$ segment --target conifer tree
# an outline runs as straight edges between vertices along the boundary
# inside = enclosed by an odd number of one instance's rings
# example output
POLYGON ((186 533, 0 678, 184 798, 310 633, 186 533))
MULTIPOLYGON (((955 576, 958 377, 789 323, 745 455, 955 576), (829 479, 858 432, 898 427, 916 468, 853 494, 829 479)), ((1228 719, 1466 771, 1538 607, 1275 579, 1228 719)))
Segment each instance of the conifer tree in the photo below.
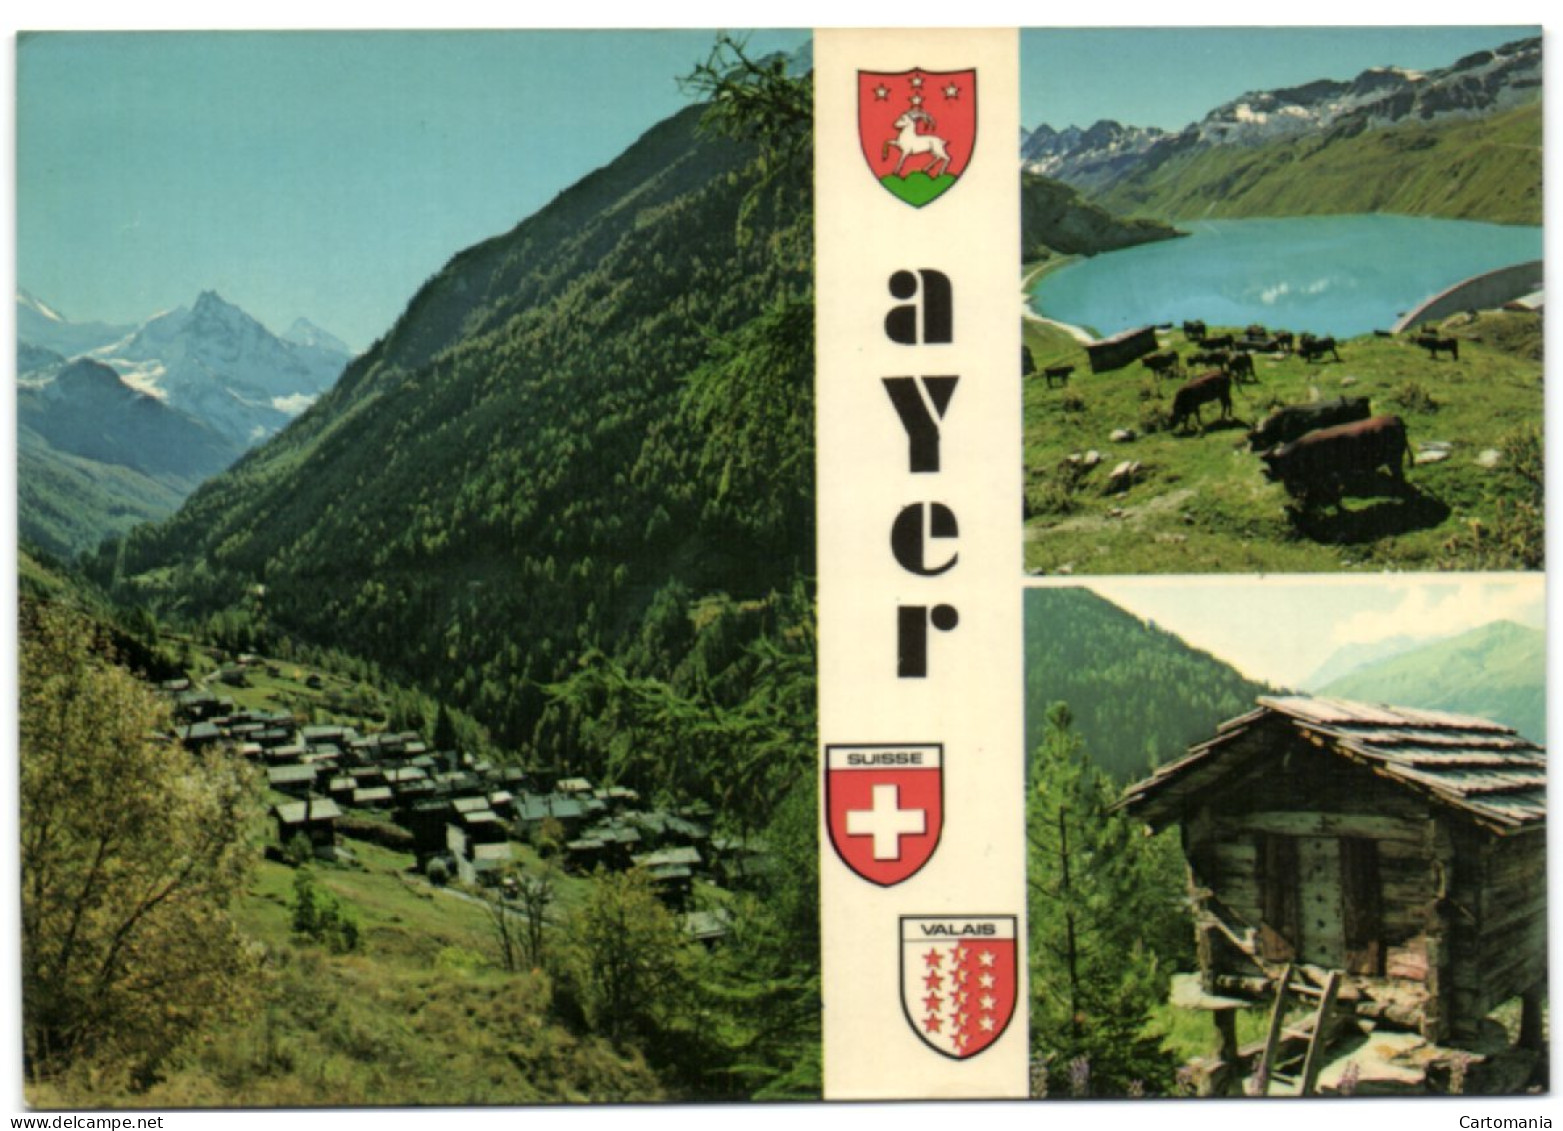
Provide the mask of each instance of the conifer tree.
POLYGON ((1035 754, 1028 805, 1032 1053, 1049 1066, 1049 1094, 1057 1096, 1156 1094, 1169 1090, 1175 1062, 1148 1028, 1152 1009, 1164 1000, 1174 963, 1186 954, 1188 929, 1178 904, 1184 885, 1175 848, 1168 842, 1148 840, 1128 817, 1111 811, 1112 791, 1108 780, 1087 761, 1067 705, 1057 702, 1049 709, 1043 741, 1035 754))

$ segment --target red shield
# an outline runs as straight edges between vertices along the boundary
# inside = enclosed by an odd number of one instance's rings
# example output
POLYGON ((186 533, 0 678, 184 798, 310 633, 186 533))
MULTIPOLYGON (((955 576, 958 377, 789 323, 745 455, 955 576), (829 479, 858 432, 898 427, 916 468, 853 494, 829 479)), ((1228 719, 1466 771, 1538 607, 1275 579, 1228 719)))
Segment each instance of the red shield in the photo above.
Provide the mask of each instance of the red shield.
POLYGON ((949 1058, 964 1059, 977 1055, 999 1039, 1014 1014, 1017 993, 1016 916, 902 916, 901 921, 901 977, 903 1010, 913 1029, 926 1045, 949 1058))
POLYGON ((888 191, 919 209, 954 186, 971 161, 976 137, 976 69, 941 73, 917 69, 896 73, 858 71, 859 142, 872 174, 888 191))
POLYGON ((935 851, 942 829, 942 746, 938 744, 857 744, 827 746, 825 787, 830 839, 840 859, 862 878, 886 888, 903 881, 918 872, 935 851))

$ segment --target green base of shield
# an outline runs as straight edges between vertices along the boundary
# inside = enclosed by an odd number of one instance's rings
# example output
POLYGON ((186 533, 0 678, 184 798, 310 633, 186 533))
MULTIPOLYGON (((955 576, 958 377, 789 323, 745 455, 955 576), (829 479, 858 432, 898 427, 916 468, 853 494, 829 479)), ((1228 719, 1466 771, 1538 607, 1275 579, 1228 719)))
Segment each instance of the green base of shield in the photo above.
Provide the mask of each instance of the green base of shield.
POLYGON ((891 174, 881 178, 881 184, 896 197, 916 207, 921 207, 944 193, 958 181, 958 177, 946 173, 932 179, 925 172, 913 171, 903 178, 891 174))

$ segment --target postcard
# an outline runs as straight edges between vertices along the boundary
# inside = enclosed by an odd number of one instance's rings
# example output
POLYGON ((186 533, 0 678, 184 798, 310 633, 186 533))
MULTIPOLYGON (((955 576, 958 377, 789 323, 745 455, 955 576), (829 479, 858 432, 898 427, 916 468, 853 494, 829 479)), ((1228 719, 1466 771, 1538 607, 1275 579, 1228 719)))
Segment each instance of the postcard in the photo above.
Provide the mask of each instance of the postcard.
POLYGON ((461 1108, 733 1102, 1546 1095, 1548 1081, 1541 29, 1537 27, 30 32, 17 37, 17 406, 19 1101, 33 1111, 461 1108))

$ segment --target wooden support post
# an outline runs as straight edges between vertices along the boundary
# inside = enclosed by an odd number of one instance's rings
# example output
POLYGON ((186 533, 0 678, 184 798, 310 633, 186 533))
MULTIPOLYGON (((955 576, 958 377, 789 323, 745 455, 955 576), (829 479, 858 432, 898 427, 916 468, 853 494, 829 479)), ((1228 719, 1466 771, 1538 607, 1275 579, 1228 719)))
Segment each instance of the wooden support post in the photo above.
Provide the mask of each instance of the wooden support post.
POLYGON ((1544 980, 1532 986, 1523 992, 1520 1025, 1517 1043, 1520 1048, 1536 1051, 1545 1051, 1546 1043, 1544 1032, 1543 1003, 1548 988, 1544 980))
POLYGON ((1242 1094, 1242 1066, 1239 1051, 1236 1023, 1236 1009, 1218 1009, 1211 1012, 1219 1039, 1219 1056, 1222 1066, 1213 1091, 1217 1094, 1242 1094))
POLYGON ((1443 1041, 1449 1033, 1452 986, 1448 966, 1451 955, 1449 932, 1451 925, 1445 912, 1446 899, 1454 880, 1454 853, 1448 828, 1435 817, 1426 822, 1424 846, 1432 870, 1433 896, 1426 908, 1427 999, 1420 1028, 1422 1037, 1435 1044, 1443 1041))

